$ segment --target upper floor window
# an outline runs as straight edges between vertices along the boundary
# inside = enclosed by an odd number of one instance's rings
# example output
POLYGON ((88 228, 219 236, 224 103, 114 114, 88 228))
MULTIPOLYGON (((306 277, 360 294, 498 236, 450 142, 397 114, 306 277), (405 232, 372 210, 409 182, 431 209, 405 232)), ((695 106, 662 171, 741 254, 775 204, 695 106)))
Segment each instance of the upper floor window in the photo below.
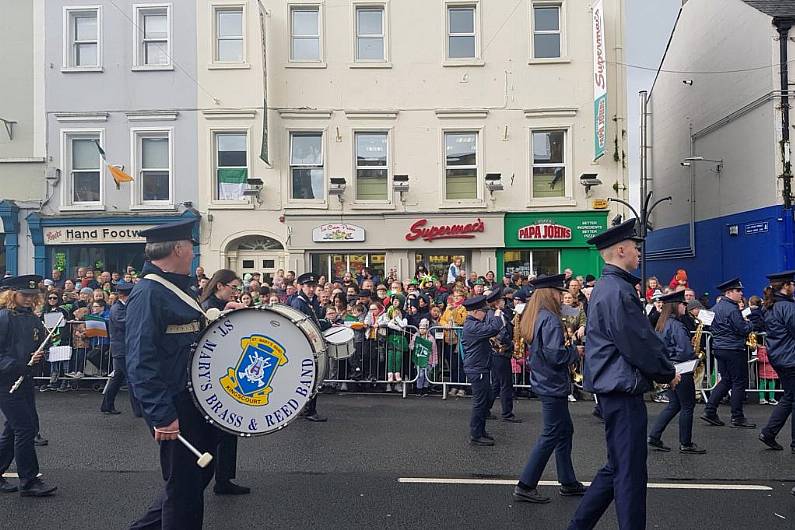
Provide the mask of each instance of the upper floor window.
POLYGON ((459 6, 448 6, 447 11, 447 59, 473 59, 477 58, 476 27, 476 7, 472 5, 463 5, 459 6))
POLYGON ((385 31, 384 6, 363 6, 356 8, 356 61, 385 61, 385 31))
POLYGON ((231 7, 217 7, 215 10, 215 62, 240 63, 244 62, 244 37, 243 28, 244 12, 242 6, 235 6, 231 7))
POLYGON ((86 205, 102 203, 102 164, 97 143, 101 141, 101 135, 97 132, 87 132, 85 133, 70 133, 66 135, 65 140, 64 164, 68 178, 67 186, 70 192, 65 205, 86 205))
POLYGON ((356 200, 389 201, 388 167, 388 134, 384 132, 356 132, 355 136, 356 154, 356 200))
POLYGON ((151 6, 147 4, 135 7, 137 21, 134 65, 145 69, 154 68, 170 67, 171 63, 170 6, 166 5, 151 6))
POLYGON ((478 131, 469 131, 465 132, 446 132, 444 136, 445 150, 445 200, 473 200, 478 198, 477 188, 478 176, 478 158, 477 153, 478 131))
POLYGON ((137 175, 133 186, 136 191, 135 204, 142 205, 169 205, 173 203, 172 196, 172 179, 173 173, 171 151, 171 145, 170 130, 133 130, 135 150, 134 157, 134 165, 137 175))
POLYGON ((566 193, 566 130, 534 130, 531 135, 532 141, 531 151, 532 155, 532 198, 564 197, 566 193))
POLYGON ((244 199, 243 193, 248 176, 247 135, 245 131, 233 131, 215 133, 215 170, 217 183, 216 200, 231 200, 240 201, 244 199))
POLYGON ((540 3, 533 6, 533 59, 549 59, 562 57, 561 9, 561 5, 540 3))
POLYGON ((320 25, 320 10, 319 6, 303 6, 298 6, 292 7, 290 11, 290 33, 291 37, 290 50, 290 60, 297 62, 321 62, 320 25))
POLYGON ((63 66, 68 69, 98 69, 101 65, 101 7, 92 7, 90 8, 65 8, 64 15, 64 59, 63 66))
POLYGON ((319 131, 313 132, 292 132, 290 136, 290 199, 307 200, 324 200, 324 185, 325 179, 323 141, 323 133, 319 131))

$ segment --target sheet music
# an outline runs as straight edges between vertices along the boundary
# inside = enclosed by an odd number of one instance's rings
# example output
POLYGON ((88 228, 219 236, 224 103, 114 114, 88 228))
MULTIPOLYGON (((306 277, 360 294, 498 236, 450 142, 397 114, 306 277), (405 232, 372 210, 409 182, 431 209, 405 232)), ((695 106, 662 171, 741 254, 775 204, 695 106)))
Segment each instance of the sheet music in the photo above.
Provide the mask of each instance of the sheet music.
POLYGON ((674 365, 677 374, 682 374, 691 373, 694 371, 698 362, 697 358, 693 360, 680 363, 675 363, 674 365))

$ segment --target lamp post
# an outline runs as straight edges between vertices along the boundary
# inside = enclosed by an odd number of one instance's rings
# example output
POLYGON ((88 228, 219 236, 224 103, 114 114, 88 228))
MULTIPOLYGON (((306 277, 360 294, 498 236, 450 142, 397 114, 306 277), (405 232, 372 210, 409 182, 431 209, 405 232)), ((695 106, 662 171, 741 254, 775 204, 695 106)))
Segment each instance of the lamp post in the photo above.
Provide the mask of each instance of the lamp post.
POLYGON ((649 206, 653 194, 650 190, 642 201, 640 215, 630 203, 621 199, 615 198, 608 198, 608 202, 617 202, 622 204, 631 210, 640 224, 640 236, 644 238, 644 242, 642 244, 640 260, 641 278, 641 294, 645 293, 646 279, 646 263, 645 240, 648 230, 648 224, 650 216, 656 206, 665 201, 672 202, 672 197, 668 196, 657 200, 649 206))

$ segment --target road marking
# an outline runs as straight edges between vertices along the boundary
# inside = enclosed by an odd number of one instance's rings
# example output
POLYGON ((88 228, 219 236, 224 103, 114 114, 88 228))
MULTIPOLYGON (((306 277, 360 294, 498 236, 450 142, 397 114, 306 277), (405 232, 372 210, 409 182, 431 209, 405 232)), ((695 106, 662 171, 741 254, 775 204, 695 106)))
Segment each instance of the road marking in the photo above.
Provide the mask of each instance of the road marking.
MULTIPOLYGON (((17 478, 18 480, 19 476, 18 473, 11 472, 7 472, 2 475, 2 478, 17 478)), ((37 477, 41 477, 42 475, 40 472, 37 476, 37 477)))
MULTIPOLYGON (((648 483, 647 487, 650 489, 671 489, 694 490, 723 490, 746 491, 772 491, 773 488, 766 486, 750 484, 716 484, 694 483, 648 483)), ((444 478, 403 477, 398 479, 398 483, 421 484, 475 485, 516 485, 517 480, 493 479, 444 478)), ((561 484, 556 481, 540 481, 539 486, 558 486, 561 484)), ((584 485, 589 486, 591 482, 583 482, 584 485)))

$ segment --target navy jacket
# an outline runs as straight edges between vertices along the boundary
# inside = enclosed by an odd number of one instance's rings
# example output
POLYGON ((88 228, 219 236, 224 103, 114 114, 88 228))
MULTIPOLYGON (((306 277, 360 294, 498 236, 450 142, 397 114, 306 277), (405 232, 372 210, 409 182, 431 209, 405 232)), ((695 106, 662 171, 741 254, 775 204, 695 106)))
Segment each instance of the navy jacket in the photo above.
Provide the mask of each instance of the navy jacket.
POLYGON ((765 341, 770 362, 777 371, 783 368, 795 368, 795 299, 783 296, 779 293, 774 293, 774 305, 766 311, 764 317, 767 334, 765 341))
POLYGON ((289 305, 293 308, 308 316, 322 332, 330 328, 331 324, 326 320, 321 318, 322 310, 316 296, 314 296, 309 300, 303 292, 299 292, 291 299, 289 305))
POLYGON ((492 350, 489 340, 500 332, 503 326, 503 321, 499 318, 487 316, 481 321, 468 314, 465 320, 462 332, 462 345, 464 352, 464 370, 466 374, 479 374, 490 371, 490 359, 492 350))
POLYGON ((712 348, 715 349, 746 351, 745 343, 748 335, 753 329, 752 323, 744 319, 738 307, 738 304, 724 296, 713 306, 712 310, 715 314, 711 327, 712 337, 712 348))
POLYGON ((689 361, 696 358, 691 340, 691 336, 686 327, 682 322, 670 316, 666 321, 662 331, 661 336, 665 345, 665 353, 672 362, 677 363, 689 361))
POLYGON ((586 391, 599 394, 618 392, 637 395, 652 389, 652 382, 668 383, 675 377, 675 369, 665 355, 663 342, 651 326, 644 312, 643 306, 633 286, 641 280, 633 275, 613 265, 608 264, 603 268, 602 276, 593 289, 589 304, 586 328, 586 354, 584 366, 584 387, 586 391))
POLYGON ((110 309, 110 315, 108 325, 110 336, 111 353, 113 358, 119 358, 126 357, 127 351, 125 336, 126 336, 126 311, 127 307, 125 303, 118 299, 110 309))
MULTIPOLYGON (((129 297, 126 318, 127 372, 129 381, 133 385, 135 396, 140 403, 147 422, 154 427, 164 427, 178 418, 174 401, 175 397, 186 389, 191 346, 198 338, 199 332, 166 333, 168 326, 189 324, 195 322, 204 325, 204 315, 181 300, 164 286, 152 280, 144 279, 136 284, 129 297)), ((174 284, 191 297, 190 276, 164 272, 148 261, 143 267, 142 274, 156 273, 174 284)))
MULTIPOLYGON (((514 334, 513 324, 510 315, 507 311, 503 310, 503 314, 502 318, 504 322, 504 327, 497 333, 496 338, 505 351, 501 353, 492 349, 492 354, 507 357, 512 357, 513 349, 513 332, 514 334)), ((489 310, 487 314, 487 318, 499 318, 494 316, 494 310, 489 310)))
POLYGON ((534 393, 538 395, 564 398, 569 395, 571 387, 569 366, 577 361, 578 357, 575 346, 564 347, 565 341, 561 318, 545 309, 540 309, 533 330, 533 340, 530 346, 531 355, 529 360, 531 372, 530 382, 534 393))
POLYGON ((206 311, 211 308, 215 308, 221 311, 225 311, 226 303, 216 297, 215 294, 210 294, 208 298, 201 303, 201 307, 206 311))
POLYGON ((39 319, 30 309, 21 308, 16 310, 0 309, 0 385, 0 392, 8 393, 12 384, 22 375, 29 374, 31 369, 27 364, 30 360, 32 354, 40 345, 48 333, 39 319))

